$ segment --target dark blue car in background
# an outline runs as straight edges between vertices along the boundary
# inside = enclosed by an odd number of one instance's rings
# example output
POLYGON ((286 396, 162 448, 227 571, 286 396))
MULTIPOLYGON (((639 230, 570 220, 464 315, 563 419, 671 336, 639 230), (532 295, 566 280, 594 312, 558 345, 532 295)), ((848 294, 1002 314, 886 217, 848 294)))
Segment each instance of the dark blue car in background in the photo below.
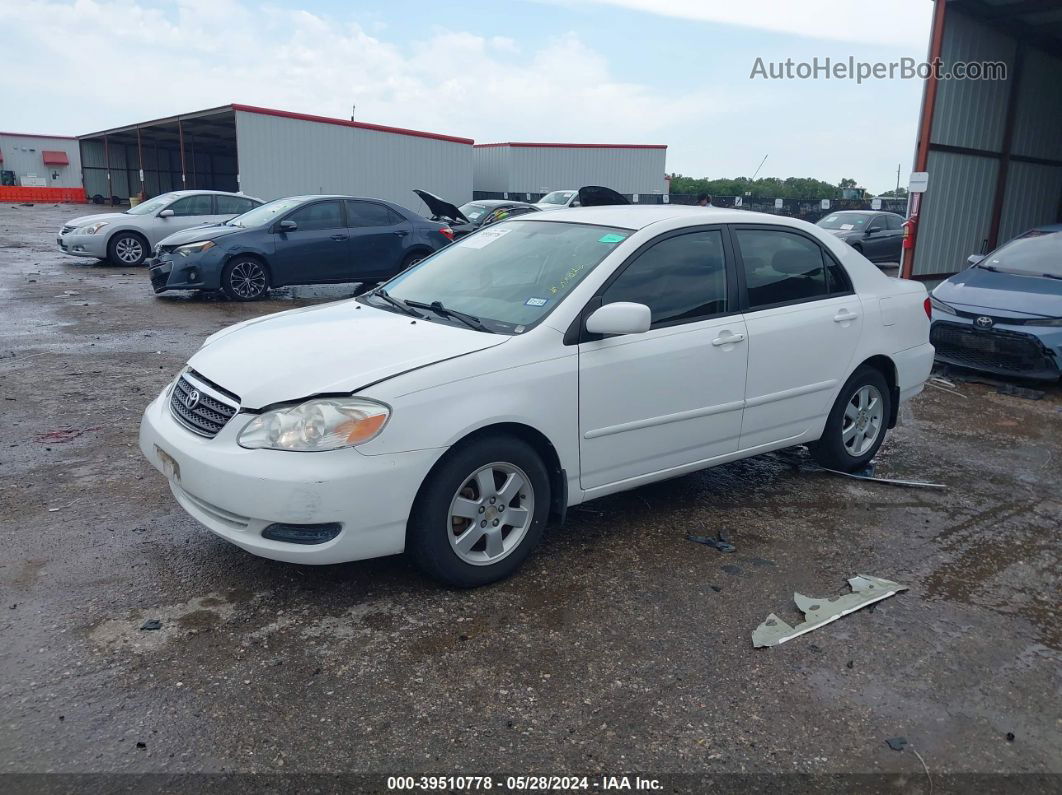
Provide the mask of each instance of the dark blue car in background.
POLYGON ((200 226, 170 235, 157 244, 153 258, 147 261, 153 289, 157 294, 170 290, 222 290, 232 300, 245 301, 261 298, 269 288, 287 285, 355 282, 370 286, 383 281, 453 241, 453 231, 445 224, 428 220, 403 207, 383 200, 340 196, 300 196, 274 200, 219 225, 200 226))
POLYGON ((932 320, 931 341, 936 350, 936 358, 943 362, 998 374, 1045 380, 1058 380, 1062 361, 1062 223, 1032 229, 985 256, 970 256, 971 267, 939 284, 931 293, 932 320))

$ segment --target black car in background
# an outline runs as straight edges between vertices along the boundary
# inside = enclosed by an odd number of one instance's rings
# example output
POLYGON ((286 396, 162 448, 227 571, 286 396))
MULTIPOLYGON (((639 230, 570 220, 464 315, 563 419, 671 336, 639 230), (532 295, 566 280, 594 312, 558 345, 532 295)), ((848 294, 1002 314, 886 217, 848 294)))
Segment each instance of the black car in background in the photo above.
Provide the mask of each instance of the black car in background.
POLYGON ((454 232, 447 224, 427 220, 404 207, 383 200, 345 196, 297 196, 272 201, 218 225, 196 227, 165 237, 156 247, 153 258, 147 261, 155 294, 171 290, 222 290, 232 300, 247 301, 262 297, 269 288, 286 285, 357 282, 369 286, 380 283, 453 241, 454 232))
POLYGON ((511 200, 476 200, 466 203, 459 207, 435 195, 420 189, 413 190, 428 207, 432 221, 448 223, 453 228, 455 239, 459 238, 498 221, 533 212, 540 212, 539 208, 527 203, 511 200))
POLYGON ((876 211, 839 211, 828 214, 817 222, 817 226, 827 230, 853 247, 871 261, 877 263, 900 263, 903 234, 902 226, 904 218, 896 213, 876 211))

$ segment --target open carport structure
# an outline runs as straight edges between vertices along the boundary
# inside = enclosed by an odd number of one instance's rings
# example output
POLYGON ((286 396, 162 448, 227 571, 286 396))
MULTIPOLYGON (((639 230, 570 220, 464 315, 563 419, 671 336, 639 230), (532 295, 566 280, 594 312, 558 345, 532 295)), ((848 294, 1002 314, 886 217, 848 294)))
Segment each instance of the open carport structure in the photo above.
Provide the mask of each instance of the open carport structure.
POLYGON ((1059 220, 1062 215, 1062 5, 1056 0, 935 0, 929 55, 930 64, 940 58, 942 77, 930 76, 925 85, 914 172, 929 172, 927 192, 913 197, 910 214, 916 219, 913 247, 904 250, 903 275, 919 279, 939 279, 963 269, 968 255, 987 252, 1030 227, 1059 220), (1003 63, 1006 77, 999 79, 946 79, 959 62, 1003 63))
POLYGON ((297 194, 334 193, 374 196, 406 205, 414 204, 413 188, 421 188, 462 203, 472 198, 472 139, 238 104, 228 105, 115 128, 79 137, 86 194, 125 197, 184 189, 238 190, 265 199, 297 194))

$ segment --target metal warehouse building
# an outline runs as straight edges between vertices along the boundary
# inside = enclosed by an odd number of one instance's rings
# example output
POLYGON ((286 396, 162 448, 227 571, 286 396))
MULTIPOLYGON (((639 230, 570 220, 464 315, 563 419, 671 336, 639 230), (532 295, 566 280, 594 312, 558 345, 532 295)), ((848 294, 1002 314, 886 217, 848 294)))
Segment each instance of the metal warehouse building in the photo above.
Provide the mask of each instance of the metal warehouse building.
POLYGON ((912 196, 910 212, 915 221, 914 247, 904 251, 903 274, 912 278, 937 279, 964 269, 968 255, 987 252, 1030 227, 1062 219, 1062 5, 1054 0, 936 0, 928 61, 939 57, 946 74, 958 62, 1002 61, 1006 66, 1005 80, 953 80, 929 78, 925 86, 914 171, 929 173, 926 192, 912 196))
POLYGON ((78 141, 71 137, 23 134, 0 131, 0 201, 83 201, 81 165, 78 141))
POLYGON ((111 129, 79 137, 85 193, 126 198, 144 192, 150 196, 171 190, 198 188, 237 191, 265 199, 302 194, 330 193, 375 196, 415 209, 419 201, 411 191, 417 187, 462 203, 472 198, 472 139, 237 104, 111 129))
POLYGON ((653 197, 667 193, 666 170, 666 145, 627 145, 506 142, 475 145, 473 152, 473 184, 476 198, 515 198, 532 201, 552 190, 578 188, 585 185, 602 185, 641 201, 660 201, 653 197))

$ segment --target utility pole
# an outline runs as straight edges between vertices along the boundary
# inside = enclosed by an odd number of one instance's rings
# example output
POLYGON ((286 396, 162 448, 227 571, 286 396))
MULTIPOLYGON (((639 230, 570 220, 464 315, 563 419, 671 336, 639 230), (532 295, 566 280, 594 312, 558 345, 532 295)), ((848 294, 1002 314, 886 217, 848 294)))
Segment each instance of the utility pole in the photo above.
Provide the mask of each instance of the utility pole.
POLYGON ((351 115, 350 119, 353 123, 355 120, 355 118, 356 104, 352 104, 351 115))
POLYGON ((902 163, 898 165, 897 172, 896 187, 894 195, 899 196, 900 180, 900 175, 901 171, 902 163))

